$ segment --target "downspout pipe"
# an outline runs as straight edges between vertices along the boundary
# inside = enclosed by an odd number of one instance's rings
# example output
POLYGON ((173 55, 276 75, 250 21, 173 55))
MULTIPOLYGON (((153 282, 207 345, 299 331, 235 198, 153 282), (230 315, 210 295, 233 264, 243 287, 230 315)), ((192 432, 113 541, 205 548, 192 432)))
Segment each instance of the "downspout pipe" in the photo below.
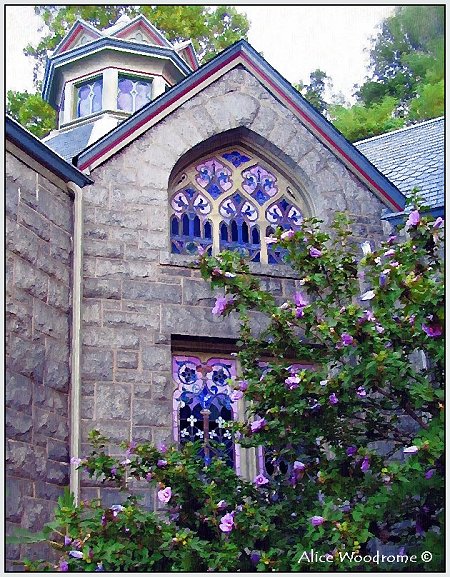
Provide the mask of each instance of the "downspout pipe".
POLYGON ((80 458, 80 415, 81 393, 81 310, 82 288, 82 265, 83 207, 82 188, 70 181, 67 186, 74 194, 73 254, 72 295, 72 328, 71 349, 70 408, 70 430, 69 434, 70 450, 70 490, 74 497, 75 503, 79 504, 80 494, 80 472, 71 460, 80 458))

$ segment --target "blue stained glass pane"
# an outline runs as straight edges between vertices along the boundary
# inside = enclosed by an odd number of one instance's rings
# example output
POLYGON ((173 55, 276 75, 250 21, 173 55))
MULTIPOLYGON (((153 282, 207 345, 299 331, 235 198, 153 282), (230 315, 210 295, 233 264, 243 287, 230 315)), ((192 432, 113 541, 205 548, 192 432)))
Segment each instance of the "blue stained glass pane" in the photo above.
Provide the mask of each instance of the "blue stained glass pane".
POLYGON ((260 242, 259 231, 255 226, 252 231, 252 243, 255 244, 259 244, 260 242))
POLYGON ((288 208, 289 204, 286 199, 283 198, 279 203, 279 204, 282 208, 284 211, 288 208))
POLYGON ((189 219, 187 215, 185 213, 182 218, 182 234, 186 236, 189 236, 189 219))
POLYGON ((240 204, 242 200, 242 196, 238 193, 237 193, 233 196, 233 200, 237 203, 235 204, 240 204))
POLYGON ((208 220, 205 224, 204 229, 205 238, 210 239, 212 238, 212 229, 211 225, 209 221, 208 220))
POLYGON ((266 194, 260 189, 258 189, 254 195, 257 201, 260 205, 263 205, 270 197, 266 194))
POLYGON ((221 193, 222 192, 220 188, 215 184, 210 184, 206 189, 211 195, 215 200, 221 193))
POLYGON ((223 158, 224 158, 232 163, 235 167, 239 167, 242 164, 247 162, 251 160, 251 158, 240 153, 241 152, 235 151, 234 151, 227 153, 223 154, 223 158))
POLYGON ((176 254, 180 254, 180 252, 179 248, 178 248, 176 243, 172 242, 172 253, 176 254))
POLYGON ((246 222, 243 222, 242 225, 242 240, 244 243, 248 243, 249 241, 249 231, 248 226, 246 222))
POLYGON ((178 235, 179 233, 179 222, 177 217, 173 216, 172 218, 171 225, 171 233, 174 235, 178 235))
POLYGON ((231 235, 233 243, 238 241, 238 229, 237 224, 235 220, 232 220, 231 223, 231 235))
POLYGON ((198 216, 197 215, 194 219, 194 235, 195 237, 199 237, 201 236, 200 229, 200 220, 198 216))
POLYGON ((228 239, 228 228, 226 224, 224 223, 223 222, 220 228, 221 238, 223 241, 227 241, 228 239))

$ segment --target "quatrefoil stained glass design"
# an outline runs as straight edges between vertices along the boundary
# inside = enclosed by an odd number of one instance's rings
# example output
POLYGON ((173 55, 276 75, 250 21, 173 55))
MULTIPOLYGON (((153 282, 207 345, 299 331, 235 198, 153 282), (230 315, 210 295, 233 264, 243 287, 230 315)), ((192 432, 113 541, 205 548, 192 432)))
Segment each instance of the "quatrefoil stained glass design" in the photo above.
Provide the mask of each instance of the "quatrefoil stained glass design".
POLYGON ((197 183, 207 191, 212 197, 214 199, 218 198, 222 193, 228 191, 233 185, 231 178, 231 170, 226 167, 216 159, 212 158, 203 162, 196 167, 198 174, 196 178, 197 183))
MULTIPOLYGON (((204 364, 198 357, 173 355, 173 378, 177 387, 174 394, 174 423, 177 440, 181 443, 199 441, 204 441, 205 434, 204 423, 205 416, 201 411, 209 411, 208 419, 209 441, 212 456, 222 457, 231 467, 235 465, 235 453, 232 433, 227 426, 228 422, 232 421, 236 413, 236 408, 230 399, 231 390, 226 380, 236 376, 236 363, 232 360, 217 358, 210 358, 204 364)), ((207 460, 203 447, 200 452, 203 459, 207 460)))
MULTIPOLYGON (((270 225, 266 229, 266 236, 270 236, 274 233, 276 228, 280 227, 285 230, 295 230, 299 228, 303 219, 300 209, 283 197, 276 202, 270 205, 266 210, 266 218, 270 225)), ((278 247, 277 244, 270 244, 267 248, 269 264, 283 263, 286 251, 278 247)))
POLYGON ((275 176, 258 164, 242 173, 243 178, 242 189, 254 198, 261 206, 267 202, 271 198, 277 194, 278 190, 276 183, 277 180, 275 176))

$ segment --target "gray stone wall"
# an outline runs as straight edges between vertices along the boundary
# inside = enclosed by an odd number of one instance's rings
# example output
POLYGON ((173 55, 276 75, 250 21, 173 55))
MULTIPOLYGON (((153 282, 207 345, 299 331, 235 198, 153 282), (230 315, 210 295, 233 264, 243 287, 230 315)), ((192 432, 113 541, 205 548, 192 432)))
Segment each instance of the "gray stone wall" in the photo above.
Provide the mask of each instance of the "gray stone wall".
MULTIPOLYGON (((280 158, 303 188, 314 215, 329 223, 335 210, 344 210, 356 220, 355 237, 363 240, 382 237, 380 217, 383 206, 315 137, 250 74, 243 69, 235 69, 190 100, 93 172, 94 185, 84 189, 84 270, 82 348, 82 407, 81 412, 82 454, 89 449, 86 444, 88 431, 96 427, 112 438, 111 452, 120 453, 117 443, 122 440, 151 441, 155 443, 172 438, 171 338, 173 334, 226 338, 237 337, 237 318, 216 319, 211 314, 213 296, 195 268, 189 268, 184 257, 176 259, 169 254, 168 199, 168 182, 173 168, 182 156, 204 140, 232 129, 244 127, 250 130, 257 145, 270 147, 272 155, 280 158)), ((293 279, 254 265, 253 270, 261 274, 267 286, 281 298, 291 297, 296 285, 293 279)), ((98 496, 99 490, 85 478, 82 493, 82 498, 98 496)), ((107 500, 120 499, 113 490, 107 489, 107 500)))
MULTIPOLYGON (((68 483, 69 435, 68 397, 69 385, 69 358, 72 240, 72 199, 63 191, 12 155, 7 152, 6 165, 6 385, 5 391, 6 465, 6 521, 8 533, 16 526, 39 530, 51 517, 58 496, 68 483)), ((42 547, 8 546, 7 551, 7 567, 11 570, 18 568, 11 562, 25 556, 46 556, 42 547)))

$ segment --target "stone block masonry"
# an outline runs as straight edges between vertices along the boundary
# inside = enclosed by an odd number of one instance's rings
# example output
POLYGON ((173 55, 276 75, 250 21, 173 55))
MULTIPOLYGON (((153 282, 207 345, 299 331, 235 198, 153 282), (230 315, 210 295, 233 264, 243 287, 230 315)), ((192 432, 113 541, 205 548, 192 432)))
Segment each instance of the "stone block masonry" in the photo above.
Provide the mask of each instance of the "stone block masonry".
MULTIPOLYGON (((277 100, 246 70, 239 68, 230 72, 195 96, 92 172, 94 184, 85 189, 83 318, 82 333, 83 398, 81 414, 82 441, 86 444, 88 431, 95 428, 112 437, 110 450, 112 454, 123 455, 117 444, 120 440, 150 441, 155 443, 172 440, 173 384, 171 374, 171 343, 173 335, 231 339, 238 336, 238 318, 232 315, 223 319, 211 315, 214 295, 187 258, 174 258, 169 252, 169 181, 174 168, 183 156, 207 139, 216 139, 212 146, 220 145, 221 135, 235 129, 247 131, 247 139, 279 161, 304 193, 312 214, 329 223, 336 208, 347 211, 357 222, 354 232, 356 240, 382 236, 380 217, 382 204, 277 100)), ((262 277, 264 286, 281 301, 292 296, 297 284, 292 275, 255 264, 251 269, 262 277)), ((82 482, 81 498, 99 497, 102 491, 91 482, 82 482)), ((264 320, 254 317, 255 328, 264 327, 264 320)), ((142 488, 147 503, 153 498, 150 491, 142 488)))
MULTIPOLYGON (((7 531, 13 531, 16 526, 39 531, 45 522, 50 520, 58 497, 69 483, 69 422, 68 409, 69 377, 72 245, 73 229, 73 200, 66 191, 61 189, 8 152, 6 160, 6 323, 5 424, 6 442, 5 485, 7 531)), ((21 567, 12 563, 21 558, 46 554, 37 546, 7 546, 6 557, 6 569, 14 571, 21 567)))

